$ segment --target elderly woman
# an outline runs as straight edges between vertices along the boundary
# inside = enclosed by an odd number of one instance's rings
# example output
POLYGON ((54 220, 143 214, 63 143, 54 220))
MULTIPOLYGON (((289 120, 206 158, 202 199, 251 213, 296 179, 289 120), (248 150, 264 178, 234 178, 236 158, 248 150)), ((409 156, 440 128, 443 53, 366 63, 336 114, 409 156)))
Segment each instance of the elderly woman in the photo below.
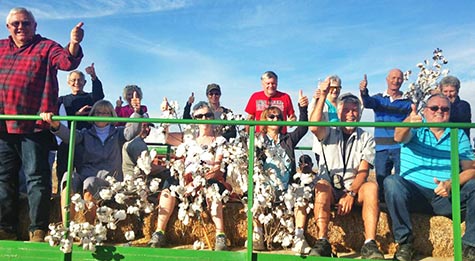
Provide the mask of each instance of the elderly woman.
MULTIPOLYGON (((277 199, 279 195, 284 193, 288 186, 292 181, 292 177, 296 172, 296 162, 294 150, 297 145, 307 132, 308 126, 298 126, 295 130, 290 133, 282 133, 283 126, 271 125, 261 127, 261 131, 257 138, 263 145, 264 149, 272 152, 273 157, 269 157, 262 153, 263 169, 273 169, 282 186, 279 184, 271 184, 275 186, 275 193, 274 198, 277 199)), ((296 234, 296 238, 301 241, 299 249, 294 251, 301 253, 308 245, 305 241, 303 230, 305 219, 305 208, 297 208, 295 212, 296 234)), ((281 121, 284 119, 282 110, 275 106, 271 106, 262 112, 260 121, 281 121)), ((265 250, 262 225, 255 219, 254 233, 253 238, 253 246, 255 250, 265 250)), ((299 121, 308 121, 308 114, 307 109, 308 103, 308 99, 300 90, 299 97, 299 108, 300 112, 299 121)))
MULTIPOLYGON (((116 104, 115 111, 118 117, 123 117, 127 118, 131 116, 134 112, 135 110, 131 104, 131 100, 134 94, 135 93, 139 99, 143 99, 143 94, 141 89, 139 86, 135 85, 126 85, 123 90, 123 96, 119 98, 116 102, 116 104), (127 103, 126 105, 123 105, 122 97, 124 97, 127 103)), ((145 105, 141 105, 140 107, 139 114, 143 114, 147 112, 147 108, 145 105)), ((116 123, 116 126, 123 126, 127 123, 123 122, 118 122, 120 123, 116 123)))
MULTIPOLYGON (((76 130, 76 137, 75 141, 76 145, 76 172, 72 174, 71 187, 73 193, 83 193, 84 200, 94 202, 99 198, 99 190, 110 185, 105 179, 108 176, 113 176, 117 181, 122 181, 123 177, 122 172, 122 148, 125 142, 132 139, 140 133, 140 123, 128 123, 126 127, 117 127, 108 122, 94 122, 92 127, 88 129, 76 130)), ((52 132, 59 137, 65 142, 69 142, 70 131, 68 127, 62 124, 58 121, 52 120, 53 113, 40 113, 43 120, 50 124, 52 132)), ((111 103, 105 100, 100 100, 94 104, 88 116, 116 117, 114 109, 111 103)), ((130 116, 136 118, 142 117, 138 113, 140 110, 140 99, 134 94, 130 102, 135 112, 130 116)), ((67 196, 65 192, 66 174, 61 181, 61 203, 63 211, 63 222, 65 222, 65 214, 64 209, 67 196)), ((86 221, 93 224, 95 217, 95 209, 91 209, 86 215, 86 221)), ((74 214, 74 208, 71 208, 71 213, 74 214)))
MULTIPOLYGON (((185 184, 186 193, 183 195, 179 195, 182 200, 188 200, 189 196, 198 194, 193 192, 203 188, 196 184, 193 180, 205 178, 207 188, 216 184, 221 196, 225 191, 230 189, 225 182, 224 174, 221 169, 221 165, 223 157, 223 150, 222 146, 226 142, 225 138, 216 133, 215 128, 210 124, 199 124, 199 130, 195 139, 182 144, 178 147, 177 151, 187 149, 184 158, 184 173, 179 177, 171 178, 167 180, 161 193, 159 201, 159 210, 156 230, 148 244, 152 247, 163 247, 166 243, 165 234, 166 226, 175 206, 176 198, 171 192, 170 185, 185 184)), ((215 208, 211 213, 212 219, 216 227, 216 236, 215 251, 227 250, 225 233, 224 232, 223 205, 221 201, 215 202, 214 200, 215 208)), ((193 118, 197 120, 207 120, 214 119, 214 114, 208 103, 201 101, 194 106, 193 111, 193 118)), ((206 195, 207 202, 211 201, 209 198, 210 195, 206 195)))

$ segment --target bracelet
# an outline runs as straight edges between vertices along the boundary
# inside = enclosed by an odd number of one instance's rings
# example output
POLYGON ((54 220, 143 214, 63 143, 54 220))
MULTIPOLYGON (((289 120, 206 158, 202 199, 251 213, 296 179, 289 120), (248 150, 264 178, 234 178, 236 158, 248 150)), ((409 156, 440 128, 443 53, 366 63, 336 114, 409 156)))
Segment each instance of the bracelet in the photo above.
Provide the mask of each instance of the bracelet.
POLYGON ((344 192, 351 196, 352 197, 356 197, 356 193, 350 190, 345 189, 344 192))

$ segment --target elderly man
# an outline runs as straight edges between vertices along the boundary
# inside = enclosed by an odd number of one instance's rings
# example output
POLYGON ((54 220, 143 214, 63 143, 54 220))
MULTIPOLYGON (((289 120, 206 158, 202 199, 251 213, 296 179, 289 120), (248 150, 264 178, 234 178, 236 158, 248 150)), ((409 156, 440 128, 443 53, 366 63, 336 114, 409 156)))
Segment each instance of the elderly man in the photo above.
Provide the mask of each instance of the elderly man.
MULTIPOLYGON (((80 44, 83 38, 82 22, 78 24, 72 29, 68 46, 64 48, 54 41, 47 39, 36 33, 37 24, 33 15, 30 11, 24 8, 13 8, 9 13, 6 19, 6 26, 10 34, 9 38, 0 40, 0 80, 2 84, 0 90, 0 114, 17 115, 34 115, 43 112, 58 112, 58 91, 57 70, 72 70, 78 67, 83 56, 80 44)), ((43 241, 49 222, 50 197, 51 193, 51 172, 48 160, 49 149, 53 139, 49 130, 49 125, 41 121, 24 121, 6 120, 0 122, 0 188, 0 240, 15 240, 18 217, 17 212, 18 199, 17 190, 19 170, 22 164, 26 178, 30 220, 29 233, 30 241, 43 241)))
MULTIPOLYGON (((316 184, 315 189, 314 215, 317 221, 317 240, 309 255, 319 256, 332 256, 331 246, 328 240, 328 226, 331 214, 331 205, 336 205, 337 215, 346 215, 351 212, 355 204, 362 205, 362 215, 364 223, 365 241, 361 250, 362 259, 385 259, 375 242, 377 222, 379 218, 378 195, 378 187, 376 183, 367 181, 370 169, 374 165, 375 144, 372 135, 360 128, 352 127, 332 127, 312 126, 309 128, 322 144, 322 160, 320 160, 318 174, 319 179, 316 184)), ((361 107, 360 100, 352 94, 344 94, 339 97, 337 105, 337 114, 340 122, 356 122, 360 121, 361 107)), ((323 109, 330 87, 330 81, 328 77, 320 86, 321 96, 311 114, 310 120, 314 122, 322 121, 323 115, 323 109)))
MULTIPOLYGON (((427 213, 432 213, 438 215, 451 216, 452 212, 451 185, 451 161, 450 128, 426 127, 414 129, 400 127, 395 129, 394 140, 402 143, 401 156, 401 174, 387 177, 384 182, 386 203, 392 222, 392 228, 395 240, 399 245, 393 260, 407 261, 412 259, 414 252, 412 244, 414 240, 412 232, 412 226, 410 212, 418 210, 427 213)), ((474 156, 468 139, 465 133, 461 131, 458 134, 459 153, 461 170, 460 177, 461 192, 460 190, 461 207, 466 210, 466 232, 462 239, 464 260, 475 261, 475 177, 474 156)), ((449 99, 441 94, 435 94, 428 98, 426 106, 422 112, 427 123, 439 123, 448 122, 451 108, 449 99)), ((414 104, 411 113, 403 122, 422 122, 422 117, 417 114, 414 104)))
MULTIPOLYGON (((459 79, 453 76, 446 76, 441 80, 439 84, 439 88, 440 92, 444 94, 450 100, 451 106, 450 117, 449 122, 462 122, 471 123, 471 108, 469 103, 465 101, 460 99, 459 94, 460 87, 460 83, 459 79)), ((465 128, 467 129, 463 129, 470 141, 470 128, 465 128)))
MULTIPOLYGON (((360 83, 360 94, 365 108, 373 109, 375 117, 375 122, 400 122, 404 120, 410 112, 412 102, 408 99, 403 97, 403 94, 400 89, 404 79, 402 70, 397 69, 392 69, 386 77, 387 89, 384 93, 379 93, 369 97, 367 86, 367 78, 365 74, 363 79, 360 83)), ((374 133, 376 145, 376 150, 375 169, 379 190, 380 200, 384 200, 383 182, 385 178, 391 174, 394 167, 394 175, 399 175, 400 171, 400 145, 394 141, 394 128, 390 127, 376 127, 374 133)))
MULTIPOLYGON (((281 92, 277 90, 278 81, 278 77, 275 72, 270 71, 266 71, 261 77, 261 83, 263 90, 258 92, 253 93, 250 98, 245 109, 248 114, 248 120, 261 120, 261 113, 266 109, 271 106, 276 106, 283 112, 284 118, 283 120, 295 121, 296 117, 292 102, 290 97, 288 94, 281 92)), ((260 132, 260 126, 256 126, 256 132, 260 132)), ((285 125, 282 129, 282 133, 286 133, 285 125)))

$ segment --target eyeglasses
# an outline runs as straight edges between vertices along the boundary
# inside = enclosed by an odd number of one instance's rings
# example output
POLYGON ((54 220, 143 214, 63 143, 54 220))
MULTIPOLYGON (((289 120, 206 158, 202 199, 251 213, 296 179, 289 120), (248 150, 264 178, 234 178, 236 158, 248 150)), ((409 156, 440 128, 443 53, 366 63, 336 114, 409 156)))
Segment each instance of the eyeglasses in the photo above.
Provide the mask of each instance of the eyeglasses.
POLYGON ((31 25, 33 23, 30 21, 13 21, 15 22, 11 22, 10 25, 16 28, 17 28, 21 25, 20 24, 24 27, 27 27, 31 25))
POLYGON ((220 96, 222 94, 219 92, 209 92, 208 95, 210 96, 214 96, 212 95, 216 96, 220 96))
POLYGON ((281 116, 280 115, 270 114, 266 116, 268 117, 266 118, 273 120, 275 118, 279 120, 280 118, 281 120, 281 116))
POLYGON ((440 109, 443 112, 449 112, 450 108, 449 107, 445 107, 441 106, 442 107, 436 106, 431 106, 429 107, 428 107, 431 111, 436 112, 440 109))
POLYGON ((330 89, 335 89, 339 90, 343 88, 340 86, 329 86, 330 89))
POLYGON ((198 114, 194 115, 194 118, 197 119, 202 119, 204 117, 208 119, 213 117, 215 115, 211 112, 207 112, 209 113, 202 114, 198 114))

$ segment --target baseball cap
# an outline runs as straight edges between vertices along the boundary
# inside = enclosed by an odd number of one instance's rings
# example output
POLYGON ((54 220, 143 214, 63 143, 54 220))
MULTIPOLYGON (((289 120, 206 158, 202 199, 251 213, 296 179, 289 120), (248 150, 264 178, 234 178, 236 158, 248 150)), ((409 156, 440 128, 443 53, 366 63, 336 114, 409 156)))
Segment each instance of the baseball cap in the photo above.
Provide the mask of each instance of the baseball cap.
POLYGON ((220 92, 221 92, 220 87, 218 84, 212 83, 207 85, 206 94, 209 94, 211 91, 216 90, 220 92))

